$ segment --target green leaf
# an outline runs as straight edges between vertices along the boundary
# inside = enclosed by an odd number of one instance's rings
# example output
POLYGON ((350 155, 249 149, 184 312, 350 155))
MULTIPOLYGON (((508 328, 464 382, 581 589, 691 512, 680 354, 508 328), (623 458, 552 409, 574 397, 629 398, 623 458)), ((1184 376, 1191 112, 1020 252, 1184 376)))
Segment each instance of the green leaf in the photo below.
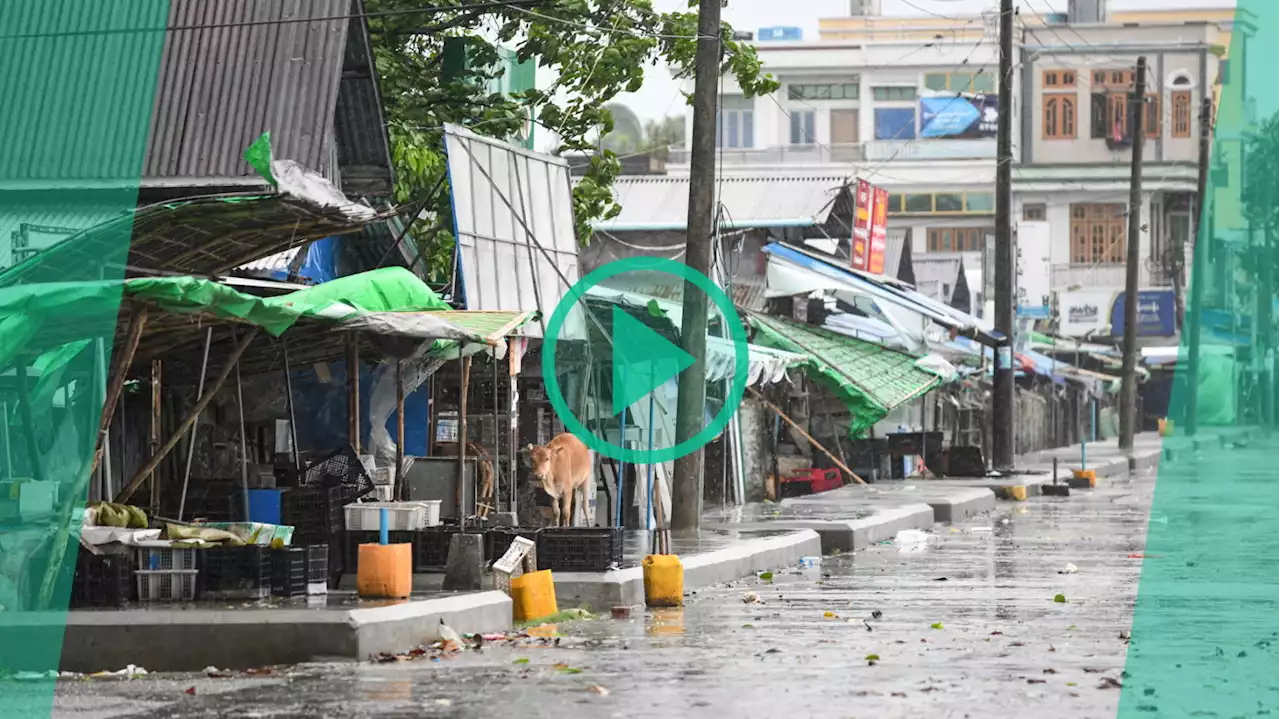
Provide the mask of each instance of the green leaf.
POLYGON ((1067 601, 1065 595, 1061 594, 1056 594, 1054 597, 1054 603, 1066 603, 1067 601))
POLYGON ((944 628, 943 623, 937 622, 930 625, 932 629, 936 630, 940 630, 944 628))
POLYGON ((527 658, 518 658, 513 661, 513 665, 528 665, 531 661, 527 658))
POLYGON ((744 629, 753 629, 755 628, 753 624, 747 623, 748 624, 743 624, 742 627, 744 629))
POLYGON ((583 670, 575 667, 567 666, 562 667, 558 667, 557 671, 562 674, 571 675, 581 674, 583 670))
POLYGON ((766 571, 759 574, 758 577, 761 580, 767 582, 772 582, 774 575, 771 571, 766 571))

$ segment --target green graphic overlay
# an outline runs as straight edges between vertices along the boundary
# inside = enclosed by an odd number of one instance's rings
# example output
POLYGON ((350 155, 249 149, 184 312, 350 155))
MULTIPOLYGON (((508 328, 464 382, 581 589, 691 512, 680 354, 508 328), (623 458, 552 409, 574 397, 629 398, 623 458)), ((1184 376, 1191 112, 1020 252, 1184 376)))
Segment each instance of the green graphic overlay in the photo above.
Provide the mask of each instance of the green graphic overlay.
POLYGON ((1277 385, 1277 157, 1278 5, 1270 0, 1244 0, 1237 5, 1229 46, 1202 50, 1221 78, 1210 165, 1189 280, 1190 286, 1170 410, 1174 433, 1164 439, 1151 511, 1118 715, 1124 719, 1161 716, 1245 717, 1278 715, 1278 538, 1280 466, 1275 436, 1277 385))
POLYGON ((137 206, 170 7, 168 0, 13 0, 0 3, 0 123, 6 137, 0 144, 0 705, 0 719, 51 716, 56 672, 62 653, 83 512, 91 483, 100 475, 89 471, 98 435, 120 299, 119 287, 132 233, 131 220, 118 221, 100 233, 94 248, 61 263, 48 262, 30 275, 56 279, 58 285, 26 281, 27 271, 41 263, 41 251, 86 229, 121 216, 137 206), (29 310, 76 283, 115 284, 88 316, 71 311, 40 316, 29 310))
MULTIPOLYGON (((742 399, 747 384, 749 351, 746 333, 731 300, 712 280, 683 264, 661 258, 629 258, 600 267, 575 284, 556 307, 547 323, 542 358, 542 368, 551 404, 565 427, 595 451, 605 456, 636 464, 651 464, 671 461, 695 451, 716 438, 732 419, 742 399), (656 273, 675 277, 685 283, 686 291, 702 291, 718 310, 732 340, 734 356, 734 374, 722 407, 705 428, 689 440, 671 446, 637 449, 612 444, 583 423, 570 407, 561 385, 566 377, 583 371, 579 368, 570 369, 557 362, 557 352, 568 340, 559 336, 571 312, 582 305, 590 289, 612 278, 629 273, 656 273)), ((609 373, 612 383, 609 402, 612 412, 609 429, 616 425, 618 415, 657 390, 694 364, 694 359, 689 353, 620 308, 614 307, 611 314, 609 373)))

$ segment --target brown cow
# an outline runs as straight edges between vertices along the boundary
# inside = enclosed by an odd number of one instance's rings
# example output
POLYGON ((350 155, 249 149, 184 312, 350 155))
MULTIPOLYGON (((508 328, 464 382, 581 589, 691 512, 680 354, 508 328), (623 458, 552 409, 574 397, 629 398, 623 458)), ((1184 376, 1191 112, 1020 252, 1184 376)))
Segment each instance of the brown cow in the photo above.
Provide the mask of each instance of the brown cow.
POLYGON ((586 518, 586 496, 587 484, 592 474, 592 456, 587 446, 575 436, 569 433, 561 433, 544 446, 528 445, 526 449, 528 463, 546 493, 552 498, 553 513, 556 527, 572 527, 576 508, 581 507, 586 518))

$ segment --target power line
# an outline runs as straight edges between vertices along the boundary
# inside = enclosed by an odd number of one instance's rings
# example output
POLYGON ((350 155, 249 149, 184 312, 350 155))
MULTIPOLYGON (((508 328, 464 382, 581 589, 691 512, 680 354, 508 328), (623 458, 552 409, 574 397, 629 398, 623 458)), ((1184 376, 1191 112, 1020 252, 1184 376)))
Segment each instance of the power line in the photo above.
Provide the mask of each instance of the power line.
MULTIPOLYGON (((504 8, 517 10, 526 5, 539 6, 548 0, 490 0, 473 4, 453 6, 425 6, 395 10, 355 13, 317 17, 290 18, 193 25, 169 25, 153 27, 132 27, 0 35, 0 40, 10 40, 157 33, 220 29, 322 22, 341 21, 422 14, 437 14, 445 12, 473 13, 474 11, 504 8)), ((420 28, 418 32, 450 28, 449 22, 436 26, 420 28)))

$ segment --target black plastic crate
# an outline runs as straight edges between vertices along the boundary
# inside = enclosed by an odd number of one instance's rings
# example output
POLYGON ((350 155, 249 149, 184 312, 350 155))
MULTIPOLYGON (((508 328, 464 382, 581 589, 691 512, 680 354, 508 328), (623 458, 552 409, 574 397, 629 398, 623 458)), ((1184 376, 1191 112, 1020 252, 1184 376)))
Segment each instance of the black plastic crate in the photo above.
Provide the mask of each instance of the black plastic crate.
POLYGON ((259 599, 269 597, 272 589, 272 556, 269 548, 264 546, 248 546, 244 547, 220 547, 204 550, 199 554, 202 566, 201 577, 203 584, 202 595, 208 598, 227 599, 259 599))
POLYGON ((308 583, 328 582, 331 576, 330 553, 330 548, 328 544, 312 544, 305 547, 306 555, 307 577, 308 583))
POLYGON ((492 562, 501 558, 510 547, 516 537, 522 537, 537 542, 541 530, 536 528, 529 529, 513 528, 493 528, 485 530, 484 551, 484 558, 486 562, 492 562))
POLYGON ((596 572, 606 571, 622 563, 624 536, 622 528, 585 528, 545 528, 540 531, 537 538, 538 570, 596 572))
POLYGON ((126 606, 134 597, 134 574, 135 564, 132 554, 93 555, 87 552, 80 552, 77 559, 70 600, 70 608, 118 608, 126 606))
POLYGON ((443 571, 447 565, 448 555, 452 537, 460 532, 459 526, 438 526, 424 529, 415 533, 414 572, 428 572, 443 571))
POLYGON ((348 446, 324 457, 306 467, 302 472, 298 485, 308 487, 338 487, 341 505, 349 504, 374 491, 374 483, 368 475, 353 448, 348 446))
POLYGON ((282 524, 295 527, 295 534, 300 533, 327 536, 344 529, 343 496, 342 486, 294 487, 286 492, 282 508, 282 524))
POLYGON ((288 547, 271 550, 271 558, 272 572, 271 595, 281 597, 303 596, 307 594, 308 576, 308 556, 307 549, 303 547, 288 547))

